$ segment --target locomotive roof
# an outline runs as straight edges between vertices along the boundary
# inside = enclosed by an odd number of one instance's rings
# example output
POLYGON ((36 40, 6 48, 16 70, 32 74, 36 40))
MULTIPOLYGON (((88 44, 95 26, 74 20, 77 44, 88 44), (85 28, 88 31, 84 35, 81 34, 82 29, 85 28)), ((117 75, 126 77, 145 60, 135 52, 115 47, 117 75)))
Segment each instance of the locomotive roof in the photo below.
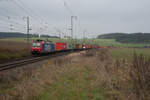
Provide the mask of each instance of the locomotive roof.
POLYGON ((33 41, 36 42, 43 42, 41 41, 46 42, 53 42, 51 41, 47 41, 38 39, 38 40, 33 41))

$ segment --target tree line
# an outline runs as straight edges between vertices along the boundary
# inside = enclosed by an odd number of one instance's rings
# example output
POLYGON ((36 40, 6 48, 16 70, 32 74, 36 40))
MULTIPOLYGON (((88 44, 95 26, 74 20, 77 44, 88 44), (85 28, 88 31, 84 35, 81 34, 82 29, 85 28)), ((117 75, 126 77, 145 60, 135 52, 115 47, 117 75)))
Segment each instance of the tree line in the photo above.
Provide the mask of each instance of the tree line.
POLYGON ((114 39, 118 42, 125 43, 150 43, 150 33, 129 33, 131 34, 123 33, 110 33, 108 34, 100 35, 96 38, 101 39, 114 39))
MULTIPOLYGON (((27 36, 27 34, 16 32, 0 32, 0 38, 26 38, 27 36)), ((40 36, 40 37, 49 38, 60 38, 56 36, 43 35, 40 36)), ((34 34, 29 34, 29 36, 30 38, 35 37, 35 38, 39 37, 39 36, 40 35, 34 34)))

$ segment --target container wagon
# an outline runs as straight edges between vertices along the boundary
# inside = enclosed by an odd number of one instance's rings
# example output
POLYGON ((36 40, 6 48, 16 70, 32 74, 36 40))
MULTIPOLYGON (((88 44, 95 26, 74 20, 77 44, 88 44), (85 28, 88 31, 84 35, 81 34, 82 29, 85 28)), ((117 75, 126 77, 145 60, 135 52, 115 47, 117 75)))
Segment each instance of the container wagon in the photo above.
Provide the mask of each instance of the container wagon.
POLYGON ((62 51, 67 50, 67 43, 64 43, 58 42, 54 45, 56 45, 56 51, 62 51))

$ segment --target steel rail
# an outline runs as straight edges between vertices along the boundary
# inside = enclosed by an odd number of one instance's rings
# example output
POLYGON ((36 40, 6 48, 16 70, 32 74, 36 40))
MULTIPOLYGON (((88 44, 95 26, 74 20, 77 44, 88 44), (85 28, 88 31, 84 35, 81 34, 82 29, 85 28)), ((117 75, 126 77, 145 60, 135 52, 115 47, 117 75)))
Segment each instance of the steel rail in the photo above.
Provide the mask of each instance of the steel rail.
MULTIPOLYGON (((56 53, 51 54, 44 56, 36 57, 27 59, 19 60, 20 61, 15 61, 8 63, 0 64, 0 72, 6 70, 12 69, 18 67, 20 67, 24 65, 30 64, 41 61, 47 59, 60 56, 68 54, 73 52, 70 50, 71 51, 67 51, 56 53)), ((82 51, 80 50, 74 50, 74 52, 78 51, 82 51)))
POLYGON ((3 64, 0 64, 0 72, 6 70, 12 69, 18 67, 20 67, 24 65, 30 64, 41 61, 47 59, 60 56, 70 53, 71 52, 63 52, 61 53, 51 54, 46 56, 42 56, 33 58, 22 60, 12 62, 3 64))
POLYGON ((0 71, 2 71, 10 69, 21 66, 28 64, 29 64, 43 60, 49 57, 47 56, 43 57, 38 57, 30 59, 22 60, 9 63, 5 64, 1 64, 0 67, 0 71))

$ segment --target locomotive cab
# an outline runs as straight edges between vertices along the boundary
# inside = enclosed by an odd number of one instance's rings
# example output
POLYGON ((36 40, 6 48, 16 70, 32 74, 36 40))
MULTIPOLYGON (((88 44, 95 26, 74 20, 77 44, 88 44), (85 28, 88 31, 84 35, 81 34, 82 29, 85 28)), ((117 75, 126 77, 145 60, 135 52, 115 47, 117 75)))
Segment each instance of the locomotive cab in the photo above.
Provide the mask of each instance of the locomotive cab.
POLYGON ((38 41, 33 41, 32 44, 31 52, 33 55, 40 54, 41 54, 42 50, 42 43, 43 41, 36 40, 38 41))

